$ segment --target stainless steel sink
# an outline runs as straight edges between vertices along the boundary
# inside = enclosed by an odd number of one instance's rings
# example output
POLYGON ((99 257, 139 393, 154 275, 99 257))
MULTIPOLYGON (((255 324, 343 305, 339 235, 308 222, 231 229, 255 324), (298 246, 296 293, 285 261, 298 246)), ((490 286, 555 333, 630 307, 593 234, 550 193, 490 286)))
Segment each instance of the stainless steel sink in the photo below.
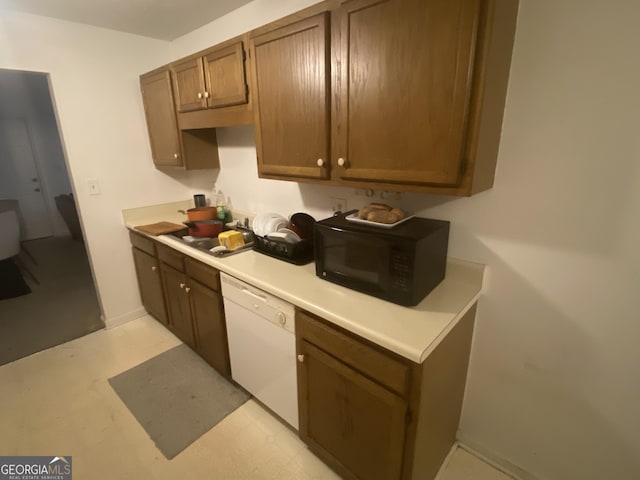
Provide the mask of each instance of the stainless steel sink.
POLYGON ((211 249, 220 245, 218 241, 217 237, 212 238, 206 237, 199 238, 195 237, 189 237, 182 231, 169 235, 179 240, 185 245, 215 257, 224 257, 232 255, 252 249, 254 242, 254 238, 253 233, 249 230, 237 230, 242 232, 245 241, 245 245, 235 250, 229 251, 227 250, 212 252, 211 249), (184 237, 190 238, 186 240, 184 237))

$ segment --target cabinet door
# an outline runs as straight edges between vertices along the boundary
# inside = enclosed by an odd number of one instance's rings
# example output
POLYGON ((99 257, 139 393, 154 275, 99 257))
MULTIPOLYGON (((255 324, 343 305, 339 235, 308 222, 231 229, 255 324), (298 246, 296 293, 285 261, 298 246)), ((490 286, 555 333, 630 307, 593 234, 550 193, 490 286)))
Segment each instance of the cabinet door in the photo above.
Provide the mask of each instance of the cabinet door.
POLYGON ((354 478, 373 480, 397 480, 401 477, 407 407, 406 401, 390 392, 303 339, 299 344, 299 353, 303 361, 298 364, 298 375, 300 426, 300 437, 325 460, 342 467, 354 478))
POLYGON ((178 166, 182 165, 180 142, 175 110, 170 71, 166 70, 158 73, 141 76, 140 83, 153 160, 157 166, 178 166))
POLYGON ((333 178, 417 185, 457 185, 462 166, 470 97, 473 62, 481 0, 352 0, 343 2, 341 10, 339 91, 337 165, 333 178))
POLYGON ((196 58, 179 63, 172 67, 175 91, 176 108, 178 112, 184 112, 202 109, 206 108, 205 88, 202 61, 202 58, 196 58))
POLYGON ((247 88, 244 64, 245 57, 242 41, 235 44, 207 54, 203 59, 207 90, 207 103, 209 108, 216 108, 247 103, 247 88))
POLYGON ((194 334, 191 319, 189 292, 187 289, 187 280, 186 275, 178 271, 163 262, 161 265, 170 323, 169 325, 174 334, 193 349, 195 349, 195 345, 194 334))
POLYGON ((134 260, 142 302, 146 310, 159 321, 167 326, 168 323, 160 274, 158 266, 158 262, 155 257, 136 248, 132 248, 134 260))
POLYGON ((328 178, 330 137, 329 128, 329 83, 330 68, 328 24, 328 14, 324 13, 294 23, 256 37, 252 40, 254 85, 256 86, 255 103, 256 140, 258 156, 258 168, 261 176, 328 178))
POLYGON ((200 284, 192 279, 189 280, 191 303, 191 308, 196 336, 196 352, 220 373, 229 378, 231 377, 226 327, 223 306, 222 295, 200 284))

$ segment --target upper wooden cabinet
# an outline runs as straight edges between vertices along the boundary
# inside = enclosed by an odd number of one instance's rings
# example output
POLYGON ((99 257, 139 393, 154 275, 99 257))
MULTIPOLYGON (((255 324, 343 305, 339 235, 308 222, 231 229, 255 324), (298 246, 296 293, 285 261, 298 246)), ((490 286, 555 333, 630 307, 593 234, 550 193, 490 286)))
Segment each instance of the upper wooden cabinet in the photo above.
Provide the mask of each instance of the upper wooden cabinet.
POLYGON ((329 164, 330 134, 329 129, 330 107, 329 101, 330 71, 328 35, 329 27, 329 14, 325 12, 299 21, 295 21, 263 34, 254 36, 251 41, 253 81, 256 91, 254 96, 255 132, 259 174, 265 176, 325 179, 329 177, 329 164))
POLYGON ((354 0, 343 3, 340 19, 340 45, 337 53, 341 64, 339 77, 337 157, 335 163, 335 177, 347 180, 381 181, 405 184, 458 185, 461 174, 472 80, 471 69, 475 53, 477 22, 480 12, 480 0, 354 0))
POLYGON ((184 169, 196 169, 217 168, 219 164, 216 133, 214 128, 192 129, 180 129, 176 116, 170 69, 162 68, 140 76, 140 83, 151 148, 153 160, 156 167, 180 167, 184 169))
POLYGON ((183 165, 180 140, 175 111, 170 72, 166 69, 140 76, 141 89, 153 159, 156 166, 179 166, 183 165))
POLYGON ((253 34, 254 67, 256 78, 256 139, 260 176, 303 181, 314 181, 358 187, 468 195, 490 188, 493 184, 516 20, 518 0, 344 0, 338 3, 328 2, 262 28, 253 34), (332 12, 318 15, 317 9, 333 7, 332 12), (327 156, 320 147, 327 143, 330 151, 327 156), (313 36, 308 32, 311 25, 316 25, 313 36), (309 18, 301 20, 307 11, 309 18))
POLYGON ((245 55, 242 41, 238 41, 229 45, 213 48, 203 55, 174 63, 172 68, 176 98, 176 108, 179 113, 209 108, 218 108, 247 103, 248 97, 248 89, 245 74, 245 55))

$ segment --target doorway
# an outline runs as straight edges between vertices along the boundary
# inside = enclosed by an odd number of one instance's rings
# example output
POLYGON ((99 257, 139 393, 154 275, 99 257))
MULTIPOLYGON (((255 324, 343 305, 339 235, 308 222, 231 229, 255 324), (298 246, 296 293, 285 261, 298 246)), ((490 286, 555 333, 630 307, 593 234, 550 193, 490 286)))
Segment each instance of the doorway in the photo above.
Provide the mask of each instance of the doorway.
POLYGON ((88 256, 80 230, 75 201, 51 94, 48 74, 44 73, 0 69, 0 213, 13 210, 19 225, 19 253, 6 259, 0 258, 0 268, 11 267, 9 273, 0 271, 0 365, 68 341, 104 327, 98 298, 88 256), (3 287, 14 282, 21 282, 27 286, 16 295, 16 289, 8 288, 11 294, 3 295, 3 287))
POLYGON ((0 118, 0 191, 4 200, 16 200, 20 215, 18 216, 20 223, 21 237, 23 241, 53 236, 53 230, 50 213, 47 205, 41 181, 41 177, 35 156, 35 148, 26 118, 9 118, 0 118))

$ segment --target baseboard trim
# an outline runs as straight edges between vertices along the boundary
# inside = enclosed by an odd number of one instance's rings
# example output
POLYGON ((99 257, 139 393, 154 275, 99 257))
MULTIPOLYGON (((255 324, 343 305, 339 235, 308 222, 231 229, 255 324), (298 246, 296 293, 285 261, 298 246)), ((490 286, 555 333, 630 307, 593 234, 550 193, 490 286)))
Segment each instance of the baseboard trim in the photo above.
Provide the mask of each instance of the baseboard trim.
POLYGON ((445 458, 439 470, 434 479, 435 480, 440 480, 444 474, 444 473, 457 449, 459 447, 457 442, 455 442, 452 446, 450 451, 445 458))
POLYGON ((489 451, 481 445, 468 438, 462 432, 458 431, 457 438, 458 447, 467 451, 506 475, 516 480, 542 480, 507 460, 489 451))
POLYGON ((147 315, 147 311, 142 306, 140 308, 130 312, 114 317, 108 319, 104 319, 105 329, 110 329, 129 322, 136 319, 141 317, 147 315))

